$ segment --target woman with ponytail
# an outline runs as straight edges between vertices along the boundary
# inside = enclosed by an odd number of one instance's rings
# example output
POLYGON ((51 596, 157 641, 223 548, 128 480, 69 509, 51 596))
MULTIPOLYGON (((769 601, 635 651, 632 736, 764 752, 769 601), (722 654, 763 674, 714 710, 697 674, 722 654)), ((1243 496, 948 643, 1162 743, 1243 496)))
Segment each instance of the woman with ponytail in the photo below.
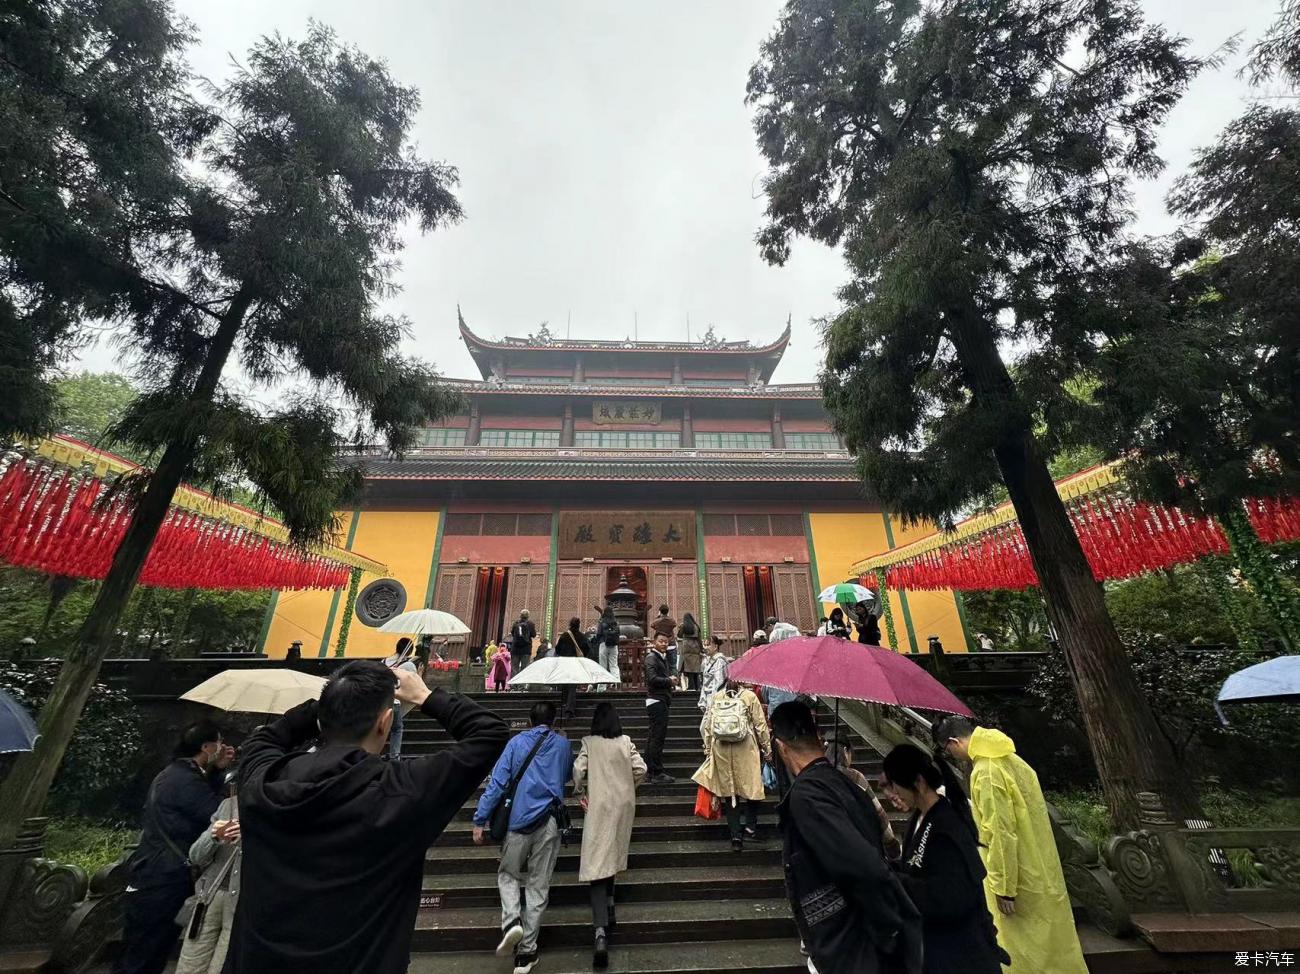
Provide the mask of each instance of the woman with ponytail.
POLYGON ((983 886, 985 871, 979 854, 977 835, 963 787, 949 767, 911 744, 899 745, 883 759, 884 787, 894 802, 913 812, 906 831, 901 858, 896 865, 904 888, 921 913, 924 948, 924 974, 999 974, 1006 957, 997 944, 995 929, 985 901, 983 886))

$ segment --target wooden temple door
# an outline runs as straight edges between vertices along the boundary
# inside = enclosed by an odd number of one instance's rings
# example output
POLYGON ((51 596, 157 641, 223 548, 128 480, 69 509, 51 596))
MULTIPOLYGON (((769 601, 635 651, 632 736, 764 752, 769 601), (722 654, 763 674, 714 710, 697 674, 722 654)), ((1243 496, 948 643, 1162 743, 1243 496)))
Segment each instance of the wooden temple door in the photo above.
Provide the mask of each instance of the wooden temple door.
POLYGON ((775 591, 776 613, 780 620, 796 626, 801 633, 810 634, 815 632, 817 627, 817 613, 813 603, 811 575, 807 565, 782 565, 773 567, 773 586, 775 591))
MULTIPOLYGON (((439 566, 432 608, 447 612, 469 625, 473 609, 473 602, 478 570, 474 567, 455 565, 439 566)), ((468 657, 466 636, 455 636, 447 640, 444 652, 447 658, 465 661, 468 657)))
POLYGON ((544 632, 544 614, 546 602, 547 569, 542 567, 518 566, 510 568, 504 606, 504 625, 507 633, 518 618, 521 611, 528 609, 532 623, 537 627, 539 638, 544 632))
POLYGON ((506 591, 510 570, 501 566, 485 566, 477 569, 472 618, 464 620, 471 627, 470 642, 471 647, 484 647, 491 641, 499 642, 508 628, 505 624, 505 607, 506 591))
POLYGON ((668 604, 671 616, 680 624, 686 612, 692 614, 698 626, 703 624, 699 614, 698 582, 696 566, 690 564, 660 563, 649 568, 649 604, 648 615, 651 620, 658 617, 658 605, 668 604))
POLYGON ((570 618, 577 616, 582 620, 584 631, 593 625, 598 614, 594 606, 604 604, 606 573, 602 566, 589 564, 557 565, 555 608, 553 619, 552 642, 567 628, 570 618))
POLYGON ((713 565, 707 567, 710 623, 710 633, 723 640, 723 651, 731 658, 739 657, 748 647, 752 630, 748 626, 741 568, 727 565, 713 565))

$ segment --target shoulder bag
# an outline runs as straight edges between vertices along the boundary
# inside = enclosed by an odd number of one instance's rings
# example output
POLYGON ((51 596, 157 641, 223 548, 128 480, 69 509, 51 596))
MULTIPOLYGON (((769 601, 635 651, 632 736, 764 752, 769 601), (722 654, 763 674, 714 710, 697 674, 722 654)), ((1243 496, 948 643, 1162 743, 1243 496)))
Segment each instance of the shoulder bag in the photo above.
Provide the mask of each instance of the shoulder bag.
POLYGON ((540 735, 490 814, 488 824, 488 833, 494 842, 503 842, 508 832, 511 812, 517 787, 531 762, 551 732, 540 735))

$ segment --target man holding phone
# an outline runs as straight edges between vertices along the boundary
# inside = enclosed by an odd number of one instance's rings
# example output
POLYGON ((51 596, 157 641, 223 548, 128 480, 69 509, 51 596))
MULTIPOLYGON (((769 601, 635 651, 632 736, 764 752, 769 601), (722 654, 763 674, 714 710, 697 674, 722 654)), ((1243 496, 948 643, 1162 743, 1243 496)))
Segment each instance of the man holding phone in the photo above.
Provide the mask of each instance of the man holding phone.
POLYGON ((482 781, 507 743, 510 733, 505 721, 462 696, 428 688, 419 675, 371 660, 356 660, 341 667, 324 687, 319 701, 307 701, 252 734, 243 747, 240 771, 241 840, 244 846, 243 879, 225 974, 259 974, 310 970, 315 974, 404 974, 408 967, 426 851, 482 781), (451 749, 409 760, 384 762, 379 759, 390 730, 394 697, 440 722, 457 742, 451 749), (319 735, 320 745, 310 752, 306 747, 319 735))

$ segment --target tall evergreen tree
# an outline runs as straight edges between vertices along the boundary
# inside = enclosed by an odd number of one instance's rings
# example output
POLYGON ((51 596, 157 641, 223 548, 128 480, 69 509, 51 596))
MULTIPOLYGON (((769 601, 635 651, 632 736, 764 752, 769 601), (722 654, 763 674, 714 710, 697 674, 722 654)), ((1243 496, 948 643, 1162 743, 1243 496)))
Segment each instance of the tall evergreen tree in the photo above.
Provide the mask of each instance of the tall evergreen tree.
MULTIPOLYGON (((1079 429, 1079 437, 1101 444, 1110 456, 1126 458, 1129 483, 1145 497, 1218 518, 1240 568, 1291 647, 1300 647, 1300 607, 1273 567, 1241 507, 1243 497, 1300 495, 1300 212, 1300 109, 1285 100, 1256 102, 1226 127, 1216 143, 1199 153, 1189 172, 1177 181, 1169 201, 1174 212, 1189 221, 1188 233, 1166 240, 1148 240, 1121 249, 1082 279, 1076 300, 1107 338, 1094 365, 1096 413, 1079 429)), ((1288 0, 1276 25, 1255 49, 1247 72, 1259 83, 1276 78, 1296 89, 1300 84, 1300 4, 1288 0)))
POLYGON ((42 434, 51 428, 56 397, 50 382, 51 371, 78 341, 85 321, 121 319, 169 285, 164 275, 152 276, 150 244, 160 221, 167 222, 182 185, 181 162, 212 122, 182 94, 187 77, 181 54, 192 38, 186 25, 173 17, 169 0, 27 0, 0 6, 0 437, 42 434))
POLYGON ((861 477, 887 505, 905 517, 947 521, 1002 480, 1017 511, 1057 636, 1070 668, 1112 817, 1120 827, 1135 824, 1138 791, 1156 791, 1181 818, 1196 812, 1196 796, 1151 715, 1044 460, 1064 445, 1055 431, 1081 406, 1064 386, 1094 349, 1085 325, 1052 298, 1085 271, 1097 251, 1117 240, 1127 220, 1129 178, 1158 173, 1155 130, 1200 66, 1181 41, 1145 23, 1134 0, 883 0, 790 0, 751 73, 748 89, 760 148, 768 160, 767 220, 757 239, 769 261, 783 262, 795 234, 842 246, 852 277, 840 293, 844 309, 828 324, 823 390, 837 428, 856 456, 861 477), (1003 356, 1019 351, 1014 377, 1003 356))
POLYGON ((159 267, 168 269, 176 290, 140 307, 124 334, 139 363, 144 390, 117 426, 116 437, 161 457, 152 473, 138 484, 133 519, 40 717, 41 741, 35 753, 19 761, 0 791, 0 841, 39 809, 175 490, 184 478, 219 487, 245 479, 259 488, 298 542, 328 538, 342 500, 360 489, 360 470, 336 461, 341 448, 381 439, 395 452, 413 445, 415 424, 450 410, 457 402, 426 365, 399 354, 407 323, 378 310, 378 301, 392 290, 392 261, 403 222, 415 218, 426 232, 460 217, 454 168, 420 159, 408 138, 419 104, 418 92, 393 81, 385 65, 338 43, 332 32, 315 24, 301 43, 273 36, 256 45, 228 83, 206 92, 212 132, 199 148, 200 174, 175 198, 176 219, 152 240, 159 267), (303 390, 275 408, 263 408, 221 377, 232 360, 263 387, 288 381, 303 390))

